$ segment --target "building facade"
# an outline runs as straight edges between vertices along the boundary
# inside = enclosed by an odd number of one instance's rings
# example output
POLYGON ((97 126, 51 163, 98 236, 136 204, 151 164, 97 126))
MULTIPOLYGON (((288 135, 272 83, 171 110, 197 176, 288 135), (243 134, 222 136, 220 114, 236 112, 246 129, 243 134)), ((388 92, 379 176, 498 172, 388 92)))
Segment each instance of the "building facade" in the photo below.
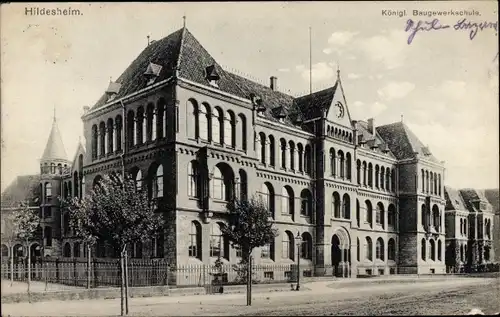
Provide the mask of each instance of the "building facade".
MULTIPOLYGON (((61 150, 45 152, 41 163, 40 190, 43 194, 41 205, 44 217, 44 251, 47 256, 86 257, 85 247, 73 237, 68 216, 57 207, 56 192, 63 197, 82 196, 106 174, 125 171, 133 176, 139 188, 145 189, 167 220, 164 233, 131 247, 132 257, 167 258, 171 264, 211 264, 220 256, 225 263, 238 263, 240 254, 222 237, 221 228, 227 221, 226 203, 234 197, 244 199, 255 197, 265 202, 279 233, 274 242, 254 252, 255 263, 264 264, 294 264, 299 255, 303 264, 310 265, 316 275, 354 276, 405 273, 442 273, 446 271, 445 252, 448 241, 448 215, 445 210, 444 166, 402 121, 377 127, 375 120, 354 120, 350 115, 339 73, 332 87, 296 98, 278 91, 276 77, 271 77, 267 87, 223 69, 185 27, 160 40, 150 43, 115 82, 111 82, 103 95, 93 107, 87 107, 83 116, 85 145, 81 145, 71 162, 61 150), (297 236, 302 242, 297 246, 297 236)), ((94 251, 98 257, 113 256, 113 251, 99 244, 94 251)), ((59 143, 50 133, 49 143, 59 143)))
POLYGON ((459 272, 482 264, 486 264, 495 262, 494 234, 495 222, 495 211, 492 205, 486 197, 484 191, 471 189, 466 189, 456 190, 445 186, 446 208, 446 264, 449 271, 459 272))

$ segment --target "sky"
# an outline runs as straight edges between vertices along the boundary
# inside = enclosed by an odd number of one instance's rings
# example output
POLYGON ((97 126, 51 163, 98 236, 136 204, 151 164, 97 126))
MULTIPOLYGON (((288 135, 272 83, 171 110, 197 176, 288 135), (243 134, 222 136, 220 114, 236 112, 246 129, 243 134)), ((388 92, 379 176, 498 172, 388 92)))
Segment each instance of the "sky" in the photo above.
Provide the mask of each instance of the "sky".
POLYGON ((115 3, 2 4, 0 8, 1 62, 1 187, 5 188, 17 175, 36 174, 39 170, 39 159, 43 152, 50 132, 54 108, 69 160, 73 160, 80 137, 83 141, 82 107, 93 105, 104 92, 110 79, 116 79, 147 45, 147 35, 153 40, 162 38, 182 27, 184 14, 188 29, 221 65, 268 86, 270 76, 277 76, 279 90, 297 96, 309 93, 309 27, 311 32, 312 87, 315 92, 333 85, 338 67, 352 120, 373 118, 376 126, 403 120, 439 160, 445 161, 445 184, 452 187, 499 188, 498 110, 498 32, 488 24, 471 39, 471 28, 454 29, 454 25, 463 18, 471 22, 497 23, 497 2, 399 2, 306 2, 182 3, 115 3), (419 30, 408 45, 409 32, 405 31, 408 19, 431 22, 436 17, 439 21, 431 31, 419 30), (79 9, 80 15, 40 16, 25 14, 31 8, 79 9), (475 10, 480 16, 414 16, 413 11, 459 11, 464 9, 475 10), (406 10, 406 16, 384 15, 385 11, 406 10))

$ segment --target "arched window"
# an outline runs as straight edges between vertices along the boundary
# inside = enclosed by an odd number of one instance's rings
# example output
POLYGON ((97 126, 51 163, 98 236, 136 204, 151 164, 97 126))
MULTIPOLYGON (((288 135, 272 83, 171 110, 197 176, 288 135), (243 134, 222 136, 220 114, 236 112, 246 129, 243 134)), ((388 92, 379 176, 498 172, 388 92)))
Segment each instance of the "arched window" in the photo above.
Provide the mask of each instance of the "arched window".
POLYGON ((131 251, 131 257, 134 258, 142 258, 142 241, 137 241, 131 244, 132 253, 131 251))
POLYGON ((304 232, 302 235, 301 250, 301 258, 306 259, 312 259, 312 239, 311 235, 307 232, 304 232))
POLYGON ((391 172, 391 188, 392 192, 395 192, 396 190, 396 176, 395 169, 392 169, 391 172))
POLYGON ((202 256, 201 249, 202 244, 201 237, 201 225, 196 221, 192 221, 191 223, 190 232, 189 237, 190 235, 189 249, 188 247, 189 256, 192 257, 197 258, 201 260, 202 259, 201 254, 202 256))
POLYGON ((361 185, 361 164, 360 160, 357 160, 357 168, 356 166, 357 172, 356 170, 357 178, 357 184, 360 185, 361 185))
POLYGON ((437 257, 438 261, 442 261, 442 244, 441 240, 438 240, 437 243, 437 257))
POLYGON ((385 187, 385 168, 382 166, 380 170, 380 185, 381 189, 384 189, 385 187))
POLYGON ((427 223, 427 216, 426 207, 427 206, 423 205, 421 207, 421 222, 424 229, 427 229, 428 224, 427 223))
POLYGON ((145 122, 146 124, 145 116, 145 112, 143 107, 142 106, 138 108, 136 116, 136 143, 134 144, 140 144, 144 143, 145 139, 145 122))
POLYGON ((138 170, 135 177, 135 184, 137 192, 142 190, 142 179, 143 179, 141 170, 138 170))
POLYGON ((242 148, 245 152, 247 148, 247 135, 246 118, 243 114, 239 114, 239 119, 241 126, 241 136, 242 148))
MULTIPOLYGON (((197 103, 194 99, 189 99, 187 103, 188 103, 187 107, 188 111, 191 111, 191 116, 188 116, 188 120, 187 124, 188 128, 188 135, 193 138, 197 139, 200 138, 200 127, 201 123, 200 119, 203 120, 202 116, 206 116, 206 112, 202 114, 202 112, 197 103), (189 128, 189 127, 193 127, 194 128, 189 128)), ((165 131, 165 137, 166 135, 166 129, 165 131)), ((204 122, 206 123, 206 119, 204 122)), ((165 115, 166 117, 166 112, 165 115)))
POLYGON ((287 163, 286 157, 287 147, 286 142, 284 139, 280 139, 280 143, 281 157, 281 168, 286 169, 286 161, 287 163))
POLYGON ((435 261, 436 257, 435 258, 436 253, 435 255, 436 250, 435 246, 435 242, 432 238, 429 243, 430 243, 430 256, 431 260, 435 261))
POLYGON ((306 145, 305 150, 305 155, 304 153, 305 161, 304 159, 305 165, 305 173, 311 176, 313 167, 312 166, 312 152, 311 147, 310 145, 306 145))
POLYGON ((226 190, 225 187, 224 177, 221 170, 217 167, 215 167, 212 181, 213 183, 213 198, 216 199, 220 200, 224 200, 225 196, 224 194, 226 190))
POLYGON ((391 180, 390 169, 388 168, 386 168, 386 172, 385 183, 386 184, 385 187, 386 190, 389 191, 391 190, 390 185, 391 180))
POLYGON ((356 254, 356 258, 359 263, 360 260, 360 242, 358 237, 357 239, 357 247, 356 254))
POLYGON ((290 186, 286 186, 282 188, 282 208, 281 213, 284 215, 293 215, 294 213, 294 195, 293 191, 290 186))
POLYGON ((339 150, 338 152, 340 167, 340 177, 343 178, 345 177, 345 163, 344 154, 343 152, 339 150))
POLYGON ((340 218, 341 214, 340 207, 341 203, 340 199, 340 195, 336 192, 334 192, 332 197, 333 209, 332 207, 334 214, 334 218, 340 218))
POLYGON ((294 260, 294 249, 295 251, 294 244, 294 237, 292 233, 290 231, 286 230, 283 235, 282 238, 282 258, 285 259, 289 259, 294 260))
POLYGON ((301 193, 301 215, 308 216, 308 217, 311 216, 312 208, 312 197, 310 191, 307 189, 303 189, 301 193))
POLYGON ((274 191, 272 185, 267 182, 262 185, 262 186, 260 195, 263 203, 267 208, 269 212, 271 217, 274 217, 274 191))
POLYGON ((110 117, 107 121, 107 128, 106 126, 107 132, 107 139, 108 137, 107 144, 107 152, 109 153, 113 153, 114 151, 114 126, 113 121, 110 117))
POLYGON ((115 147, 116 151, 121 151, 122 149, 122 141, 123 125, 122 118, 119 114, 115 119, 116 131, 116 142, 115 147))
POLYGON ((440 212, 438 207, 436 206, 438 205, 433 205, 432 209, 433 225, 436 231, 439 232, 440 230, 440 212))
POLYGON ((384 221, 385 223, 384 214, 384 209, 382 203, 379 202, 376 207, 376 224, 382 226, 383 229, 384 227, 384 221))
POLYGON ((366 252, 366 259, 370 261, 374 260, 373 259, 373 248, 372 241, 370 237, 366 237, 366 244, 365 248, 366 252))
POLYGON ((370 224, 371 227, 373 223, 373 214, 371 202, 368 200, 366 200, 365 203, 365 213, 366 211, 365 217, 365 221, 370 224))
POLYGON ((360 200, 356 199, 356 216, 357 226, 360 227, 361 216, 360 213, 360 206, 359 201, 360 200))
POLYGON ((224 130, 224 134, 225 144, 231 147, 231 148, 235 148, 236 146, 236 119, 234 113, 230 111, 227 111, 225 115, 224 130))
POLYGON ((289 160, 290 164, 290 168, 291 170, 295 170, 295 144, 291 141, 289 141, 289 152, 290 156, 289 160))
POLYGON ((434 175, 431 171, 430 176, 430 194, 434 194, 434 175))
POLYGON ((304 155, 304 151, 303 146, 301 143, 297 143, 297 159, 298 157, 297 164, 297 169, 299 172, 303 172, 304 170, 304 159, 303 161, 304 155))
POLYGON ((74 255, 72 255, 76 258, 82 257, 81 256, 81 244, 78 242, 77 241, 74 245, 74 251, 73 249, 74 255))
POLYGON ((342 205, 342 218, 346 219, 350 219, 350 198, 348 194, 344 194, 343 196, 342 205))
POLYGON ((228 253, 229 249, 228 248, 229 245, 227 239, 225 239, 221 231, 223 224, 219 223, 212 223, 211 227, 210 242, 210 257, 217 257, 228 258, 229 254, 228 253))
POLYGON ((224 116, 221 109, 219 107, 215 107, 213 112, 211 121, 212 123, 212 141, 217 144, 223 144, 224 124, 224 116))
POLYGON ((45 200, 46 202, 50 202, 52 198, 52 184, 48 182, 46 182, 45 185, 45 200))
POLYGON ((98 132, 97 125, 94 124, 92 127, 92 137, 91 141, 92 155, 92 160, 93 160, 97 159, 98 143, 98 132))
POLYGON ((467 219, 464 219, 464 228, 463 232, 466 237, 468 234, 468 232, 467 219))
POLYGON ((190 197, 194 197, 198 198, 200 197, 198 185, 199 173, 199 169, 198 162, 196 161, 191 161, 188 165, 188 194, 190 197))
POLYGON ((352 180, 352 162, 351 155, 348 151, 348 153, 346 153, 346 177, 348 180, 352 180))
POLYGON ((151 257, 156 258, 163 258, 164 256, 164 236, 162 232, 155 237, 151 239, 151 249, 152 253, 151 257))
POLYGON ((426 191, 424 192, 429 193, 429 172, 427 171, 425 171, 425 175, 426 187, 426 191))
POLYGON ((438 178, 438 195, 441 196, 441 176, 439 173, 438 178))
POLYGON ((365 161, 364 160, 362 164, 363 170, 363 185, 366 186, 367 184, 367 165, 365 161))
POLYGON ((239 175, 240 187, 239 185, 240 199, 242 201, 244 201, 248 199, 248 181, 246 172, 244 170, 240 169, 239 171, 239 175))
POLYGON ((136 131, 136 127, 135 116, 134 111, 130 110, 127 114, 127 124, 126 128, 127 134, 127 143, 129 147, 129 148, 134 146, 136 143, 136 139, 135 141, 136 136, 135 129, 136 131))
POLYGON ((269 155, 268 153, 269 159, 269 165, 274 166, 275 166, 275 140, 273 136, 271 135, 269 135, 269 155))
POLYGON ((101 122, 99 126, 99 156, 102 157, 106 154, 106 130, 105 123, 103 122, 101 122))
POLYGON ((382 262, 385 258, 384 251, 384 240, 383 242, 382 238, 378 238, 376 242, 376 259, 382 260, 382 262))
POLYGON ((209 130, 210 132, 209 125, 209 119, 211 115, 210 110, 210 106, 209 108, 208 104, 203 103, 200 107, 199 118, 198 117, 199 123, 199 136, 202 140, 209 141, 209 130))
POLYGON ((330 150, 330 171, 332 176, 337 176, 336 165, 336 155, 335 150, 336 149, 332 148, 330 150))
POLYGON ((375 165, 375 187, 378 188, 379 188, 379 166, 377 165, 375 165))
POLYGON ((368 166, 368 186, 373 188, 373 168, 372 163, 369 163, 368 166))
POLYGON ((425 173, 423 169, 421 169, 421 181, 422 193, 425 193, 425 173))
POLYGON ((395 241, 392 237, 388 242, 388 260, 392 260, 395 261, 396 259, 396 248, 395 241))
POLYGON ((71 247, 70 243, 65 243, 63 249, 63 256, 65 257, 69 257, 67 258, 71 257, 71 247))
POLYGON ((159 198, 163 197, 164 188, 163 187, 163 166, 160 164, 157 168, 155 176, 153 182, 153 198, 159 198))
POLYGON ((258 148, 260 156, 259 158, 261 163, 265 164, 266 162, 266 137, 264 133, 260 131, 259 136, 259 146, 258 148))
POLYGON ((464 219, 460 218, 460 234, 463 235, 463 231, 464 227, 463 224, 463 220, 464 219))
POLYGON ((396 226, 396 213, 395 206, 392 204, 390 204, 388 208, 388 226, 391 228, 395 228, 396 226))
POLYGON ((421 259, 425 261, 426 259, 426 241, 424 237, 421 241, 421 259))
POLYGON ((50 164, 51 170, 51 174, 56 174, 56 165, 53 163, 50 164))
POLYGON ((155 139, 156 135, 156 127, 155 125, 156 123, 154 111, 155 111, 154 106, 151 102, 147 105, 146 112, 146 141, 150 141, 155 139))
MULTIPOLYGON (((164 131, 165 131, 164 127, 165 125, 163 124, 165 116, 165 101, 162 97, 161 99, 159 99, 156 105, 156 123, 155 121, 156 129, 156 138, 159 139, 163 138, 165 136, 164 131)), ((189 131, 188 133, 189 137, 196 137, 196 136, 192 134, 196 132, 197 117, 198 113, 196 111, 196 116, 194 121, 195 123, 195 127, 194 131, 189 131)), ((187 106, 188 111, 191 111, 193 108, 191 104, 191 107, 187 106)), ((191 121, 189 125, 188 124, 188 129, 189 129, 191 125, 191 121)), ((190 104, 189 100, 187 104, 190 104)), ((166 124, 166 119, 165 122, 166 124)))

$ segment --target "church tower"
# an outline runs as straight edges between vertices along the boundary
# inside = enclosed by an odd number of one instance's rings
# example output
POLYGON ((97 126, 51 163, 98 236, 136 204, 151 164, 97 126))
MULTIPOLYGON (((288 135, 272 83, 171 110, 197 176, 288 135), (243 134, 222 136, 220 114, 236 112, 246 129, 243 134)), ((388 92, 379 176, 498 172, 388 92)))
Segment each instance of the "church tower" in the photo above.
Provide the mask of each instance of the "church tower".
POLYGON ((67 156, 58 127, 54 109, 54 116, 51 131, 44 151, 40 161, 40 168, 41 172, 40 185, 41 196, 40 207, 43 236, 43 250, 44 256, 59 256, 61 252, 61 247, 59 242, 61 234, 61 217, 59 196, 61 196, 62 180, 70 171, 70 162, 67 158, 67 156))

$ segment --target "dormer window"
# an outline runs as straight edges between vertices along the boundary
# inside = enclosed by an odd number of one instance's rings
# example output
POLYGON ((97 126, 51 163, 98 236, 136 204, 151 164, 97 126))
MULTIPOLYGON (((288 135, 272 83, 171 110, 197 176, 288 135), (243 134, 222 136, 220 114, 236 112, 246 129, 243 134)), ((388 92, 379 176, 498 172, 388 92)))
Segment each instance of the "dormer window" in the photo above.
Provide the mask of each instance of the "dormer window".
POLYGON ((218 84, 217 83, 220 79, 220 75, 219 75, 215 66, 216 65, 211 65, 207 67, 206 67, 205 71, 206 73, 205 77, 208 81, 210 85, 218 88, 218 84))
POLYGON ((432 155, 431 154, 431 153, 428 147, 422 147, 422 153, 426 156, 432 155))
POLYGON ((279 107, 272 110, 274 110, 274 114, 276 118, 277 118, 279 122, 283 123, 285 122, 286 114, 285 108, 282 106, 279 107))
POLYGON ((110 82, 106 91, 106 96, 107 94, 108 100, 106 101, 110 101, 114 99, 118 93, 121 87, 121 84, 116 82, 110 82))
POLYGON ((388 147, 386 143, 381 143, 379 147, 382 152, 384 153, 388 153, 389 151, 388 147))
POLYGON ((154 63, 150 62, 144 74, 147 80, 147 85, 149 85, 155 82, 161 72, 162 66, 154 63))

